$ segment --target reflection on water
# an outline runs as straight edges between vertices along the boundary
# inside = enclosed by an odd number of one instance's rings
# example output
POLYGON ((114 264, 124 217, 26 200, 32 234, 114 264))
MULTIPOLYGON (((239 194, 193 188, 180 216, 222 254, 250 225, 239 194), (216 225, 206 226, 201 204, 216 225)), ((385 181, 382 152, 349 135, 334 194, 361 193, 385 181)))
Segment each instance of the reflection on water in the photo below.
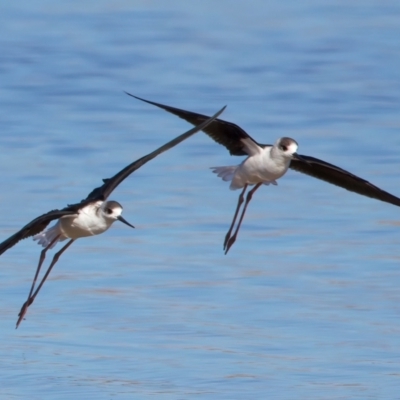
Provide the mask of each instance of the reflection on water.
MULTIPOLYGON (((28 239, 3 255, 1 259, 1 399, 37 398, 179 398, 241 399, 258 398, 395 398, 399 371, 398 217, 395 207, 362 198, 291 171, 274 187, 263 187, 250 205, 238 241, 226 257, 221 246, 238 196, 211 173, 208 167, 240 162, 201 133, 140 169, 117 189, 112 197, 123 204, 125 217, 138 228, 133 232, 121 224, 100 237, 79 240, 63 256, 19 330, 13 330, 17 313, 27 294, 40 249, 28 239)), ((224 118, 238 124, 259 141, 269 143, 284 135, 297 139, 301 153, 322 158, 362 176, 390 192, 398 195, 399 61, 398 47, 400 7, 394 1, 375 6, 316 2, 251 2, 241 7, 226 1, 176 2, 100 2, 69 5, 42 2, 25 4, 23 9, 10 3, 3 6, 0 63, 3 84, 0 98, 2 191, 1 237, 6 238, 39 213, 80 200, 104 178, 189 128, 185 122, 125 96, 123 90, 160 102, 209 114, 228 103, 224 118)))

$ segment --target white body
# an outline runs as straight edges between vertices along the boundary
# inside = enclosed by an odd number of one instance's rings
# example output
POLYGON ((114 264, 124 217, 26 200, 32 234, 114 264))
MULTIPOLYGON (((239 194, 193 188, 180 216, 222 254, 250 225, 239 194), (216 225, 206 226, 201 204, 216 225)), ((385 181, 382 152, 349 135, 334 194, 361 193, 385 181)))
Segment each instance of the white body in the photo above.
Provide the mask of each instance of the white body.
POLYGON ((247 184, 252 185, 259 183, 267 184, 277 184, 276 180, 283 176, 288 169, 292 158, 292 154, 296 152, 298 147, 296 142, 291 143, 284 152, 279 146, 281 139, 278 140, 274 145, 263 148, 259 146, 250 139, 242 139, 245 151, 250 155, 238 166, 233 166, 213 167, 213 172, 218 174, 224 181, 231 181, 230 190, 242 188, 247 184))
POLYGON ((119 216, 122 211, 122 207, 117 208, 112 210, 113 213, 109 215, 105 213, 104 208, 108 202, 97 201, 97 202, 89 204, 83 208, 75 215, 69 215, 60 218, 54 226, 34 236, 33 239, 38 241, 38 243, 44 247, 48 246, 59 234, 59 238, 54 242, 50 248, 52 248, 60 241, 68 239, 74 239, 101 234, 109 228, 116 219, 115 215, 119 216))

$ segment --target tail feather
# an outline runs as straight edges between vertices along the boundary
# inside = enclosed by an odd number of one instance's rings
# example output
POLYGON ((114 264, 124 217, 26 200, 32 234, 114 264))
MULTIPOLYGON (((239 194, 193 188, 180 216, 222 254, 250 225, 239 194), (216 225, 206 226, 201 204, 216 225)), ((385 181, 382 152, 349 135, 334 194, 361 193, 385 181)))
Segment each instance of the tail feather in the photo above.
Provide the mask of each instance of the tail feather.
POLYGON ((217 176, 222 178, 224 182, 225 181, 230 181, 233 179, 237 166, 223 166, 221 167, 211 167, 212 171, 217 174, 217 176))
POLYGON ((225 181, 231 181, 230 188, 232 190, 234 190, 242 188, 245 186, 246 182, 240 175, 236 173, 239 166, 222 166, 220 167, 212 167, 213 172, 217 174, 217 176, 222 178, 225 181))
POLYGON ((61 229, 60 231, 59 222, 52 227, 33 236, 33 240, 38 241, 38 244, 44 247, 47 247, 57 236, 61 236, 49 247, 53 248, 58 242, 66 239, 62 234, 61 229))

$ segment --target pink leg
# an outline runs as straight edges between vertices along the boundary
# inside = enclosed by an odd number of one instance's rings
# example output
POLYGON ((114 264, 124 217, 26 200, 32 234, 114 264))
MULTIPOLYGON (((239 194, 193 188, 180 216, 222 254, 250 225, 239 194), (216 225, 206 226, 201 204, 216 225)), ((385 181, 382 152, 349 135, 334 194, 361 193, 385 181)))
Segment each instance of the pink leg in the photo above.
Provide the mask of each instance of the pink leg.
POLYGON ((240 207, 244 200, 244 194, 246 190, 248 185, 246 184, 243 189, 239 196, 237 206, 232 222, 228 231, 225 237, 223 249, 225 250, 228 242, 238 214, 240 207))
POLYGON ((263 183, 257 183, 254 188, 250 190, 247 194, 246 200, 241 216, 239 220, 238 225, 234 234, 229 240, 227 244, 225 253, 226 255, 230 248, 236 240, 240 227, 246 211, 248 205, 254 193, 262 184, 263 183))
MULTIPOLYGON (((18 315, 19 317, 17 322, 16 327, 17 328, 24 317, 26 313, 28 308, 33 302, 40 290, 54 266, 63 252, 74 242, 74 239, 71 239, 59 252, 55 253, 55 254, 51 263, 49 267, 41 281, 39 285, 35 291, 34 294, 29 296, 27 300, 23 305, 18 315)), ((37 277, 38 271, 35 277, 35 281, 37 277)), ((49 245, 45 250, 47 250, 47 248, 51 246, 49 245)), ((42 259, 42 254, 41 257, 42 259)), ((44 261, 44 256, 43 259, 44 261)), ((32 288, 31 291, 33 290, 32 288)))

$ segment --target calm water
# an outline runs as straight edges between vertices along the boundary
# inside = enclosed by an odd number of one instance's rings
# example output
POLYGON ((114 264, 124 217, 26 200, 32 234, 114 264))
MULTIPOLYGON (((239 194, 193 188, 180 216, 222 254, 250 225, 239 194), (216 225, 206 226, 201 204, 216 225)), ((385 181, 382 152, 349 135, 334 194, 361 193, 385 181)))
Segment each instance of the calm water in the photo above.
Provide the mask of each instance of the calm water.
MULTIPOLYGON (((124 216, 138 228, 134 231, 119 223, 100 237, 79 240, 65 253, 19 329, 14 329, 18 311, 27 294, 40 249, 29 239, 2 255, 0 262, 0 355, 0 399, 267 399, 400 399, 400 283, 399 212, 395 207, 366 199, 291 171, 274 187, 262 187, 250 206, 238 241, 227 256, 222 255, 222 242, 236 204, 237 193, 210 173, 209 167, 240 162, 201 133, 137 171, 111 196, 124 205, 124 216)), ((189 128, 184 121, 126 96, 123 90, 160 102, 209 114, 228 103, 224 118, 240 125, 259 141, 269 143, 286 134, 300 143, 300 152, 333 162, 398 195, 400 159, 400 6, 398 2, 276 1, 122 1, 50 2, 1 2, 0 25, 1 220, 1 241, 42 212, 80 200, 104 178, 189 128)))

